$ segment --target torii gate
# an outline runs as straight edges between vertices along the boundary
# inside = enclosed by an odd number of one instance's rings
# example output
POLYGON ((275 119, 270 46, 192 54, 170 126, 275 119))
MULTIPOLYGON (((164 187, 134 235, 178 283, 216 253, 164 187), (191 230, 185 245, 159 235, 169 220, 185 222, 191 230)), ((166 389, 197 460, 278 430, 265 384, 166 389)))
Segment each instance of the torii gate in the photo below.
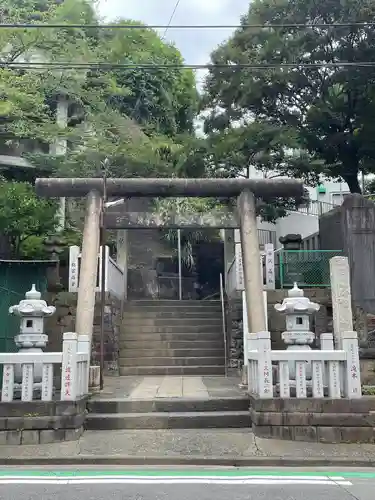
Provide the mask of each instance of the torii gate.
MULTIPOLYGON (((85 178, 41 178, 36 180, 36 193, 41 196, 58 198, 67 197, 87 197, 86 211, 83 235, 81 267, 77 303, 76 334, 92 336, 95 301, 95 290, 97 275, 97 259, 100 242, 100 223, 104 193, 109 197, 237 197, 237 207, 241 238, 242 255, 249 329, 250 332, 266 331, 262 278, 259 264, 260 258, 256 214, 256 198, 271 199, 276 197, 301 199, 304 191, 302 181, 292 179, 215 179, 126 178, 115 179, 85 178), (255 261, 257 265, 252 265, 255 261)), ((127 227, 132 227, 124 219, 120 222, 112 217, 107 220, 116 228, 123 224, 127 227)), ((187 227, 180 221, 172 220, 171 227, 187 227)), ((159 227, 156 222, 148 227, 159 227)))

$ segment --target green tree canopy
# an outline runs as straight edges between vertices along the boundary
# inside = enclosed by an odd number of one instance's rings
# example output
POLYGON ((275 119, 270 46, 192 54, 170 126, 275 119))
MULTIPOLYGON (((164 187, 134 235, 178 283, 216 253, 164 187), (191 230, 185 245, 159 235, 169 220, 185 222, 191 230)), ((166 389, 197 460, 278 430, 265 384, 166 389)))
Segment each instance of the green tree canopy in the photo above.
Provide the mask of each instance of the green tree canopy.
MULTIPOLYGON (((129 93, 124 96, 115 96, 112 102, 121 113, 134 118, 148 134, 163 134, 174 137, 178 134, 193 132, 193 121, 197 112, 198 96, 193 72, 189 69, 169 68, 158 68, 150 70, 139 68, 114 69, 112 73, 118 86, 130 89, 129 93)), ((103 49, 103 58, 106 62, 114 64, 131 64, 180 65, 184 62, 181 54, 174 46, 167 43, 153 30, 146 27, 142 29, 120 29, 106 30, 102 32, 101 42, 103 49)), ((142 25, 142 23, 129 20, 118 20, 117 25, 142 25)))
POLYGON ((33 188, 29 183, 5 182, 2 180, 0 183, 0 232, 3 238, 7 239, 7 245, 10 249, 12 258, 21 258, 23 255, 23 248, 29 238, 42 237, 54 232, 57 221, 57 205, 55 201, 44 199, 37 197, 33 188))
MULTIPOLYGON (((344 62, 353 63, 375 61, 375 33, 372 26, 361 26, 274 28, 266 26, 272 24, 305 24, 362 23, 375 17, 375 3, 370 0, 327 0, 254 0, 250 5, 248 12, 241 20, 242 25, 227 42, 214 51, 211 57, 214 64, 269 65, 268 69, 213 67, 206 80, 204 101, 211 114, 206 123, 206 130, 212 133, 225 133, 240 145, 240 152, 247 151, 249 138, 251 147, 256 146, 261 154, 255 161, 255 165, 272 170, 280 170, 281 174, 305 178, 309 182, 316 182, 319 176, 346 181, 352 192, 361 192, 357 176, 361 170, 366 173, 375 171, 374 113, 375 109, 375 68, 354 65, 349 67, 306 67, 307 64, 321 65, 344 62), (271 137, 272 153, 264 165, 264 148, 253 137, 260 126, 262 130, 261 140, 271 137), (249 24, 265 25, 262 29, 245 27, 249 24), (288 63, 293 67, 280 67, 288 63), (239 131, 233 129, 241 124, 239 131)), ((271 150, 266 146, 267 155, 271 150)))
MULTIPOLYGON (((1 29, 2 62, 8 63, 20 61, 49 61, 68 64, 63 70, 43 67, 21 68, 3 67, 0 72, 0 141, 10 147, 33 144, 34 150, 24 156, 37 167, 61 176, 97 175, 105 157, 109 157, 111 166, 108 175, 126 176, 137 175, 168 175, 173 165, 166 161, 165 149, 173 149, 173 137, 182 132, 191 133, 193 116, 197 101, 194 78, 192 72, 170 71, 121 70, 69 69, 69 63, 110 62, 115 63, 138 62, 181 62, 181 56, 175 48, 163 42, 155 32, 146 28, 131 31, 70 28, 64 29, 1 29), (56 125, 56 102, 64 96, 69 104, 69 120, 66 127, 56 125), (62 154, 60 145, 67 138, 69 148, 62 154), (52 143, 57 145, 58 154, 50 154, 49 147, 52 143)), ((87 24, 98 23, 91 0, 39 1, 26 0, 15 6, 11 0, 1 0, 0 7, 3 23, 35 22, 49 24, 87 24)))

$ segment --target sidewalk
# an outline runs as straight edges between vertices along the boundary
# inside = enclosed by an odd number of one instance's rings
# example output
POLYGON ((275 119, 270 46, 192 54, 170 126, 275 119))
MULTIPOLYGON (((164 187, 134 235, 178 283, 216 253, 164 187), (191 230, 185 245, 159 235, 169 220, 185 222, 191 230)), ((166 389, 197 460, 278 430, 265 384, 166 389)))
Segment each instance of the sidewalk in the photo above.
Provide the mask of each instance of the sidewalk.
POLYGON ((202 430, 128 430, 106 431, 86 431, 79 441, 34 446, 0 446, 0 465, 67 465, 82 464, 105 465, 170 465, 261 466, 348 466, 375 467, 375 445, 368 444, 326 445, 314 443, 293 442, 255 438, 251 431, 242 429, 202 430))

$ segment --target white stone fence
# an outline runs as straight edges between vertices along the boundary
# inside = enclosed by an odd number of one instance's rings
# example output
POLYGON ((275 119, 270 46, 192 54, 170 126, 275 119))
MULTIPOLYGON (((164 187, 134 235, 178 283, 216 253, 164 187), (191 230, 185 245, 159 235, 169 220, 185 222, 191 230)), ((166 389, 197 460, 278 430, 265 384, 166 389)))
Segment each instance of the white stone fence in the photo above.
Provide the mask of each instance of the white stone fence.
POLYGON ((274 397, 274 386, 278 386, 280 398, 291 398, 291 387, 295 385, 296 398, 308 398, 308 387, 311 388, 311 397, 320 398, 328 397, 333 399, 346 398, 353 399, 362 397, 361 388, 357 332, 342 332, 342 350, 334 350, 333 335, 329 333, 321 334, 321 350, 271 350, 271 338, 269 332, 261 332, 256 334, 248 334, 247 346, 248 368, 248 383, 249 393, 263 399, 270 399, 274 397), (276 372, 279 380, 274 380, 276 372), (290 374, 295 372, 295 377, 290 374), (307 377, 307 371, 311 376, 307 377))
POLYGON ((12 402, 16 397, 16 392, 20 393, 22 401, 33 401, 38 392, 42 401, 52 401, 54 395, 53 380, 53 365, 61 365, 61 392, 60 399, 64 401, 74 401, 88 394, 88 385, 90 350, 90 341, 88 336, 81 335, 78 340, 77 333, 64 333, 62 352, 36 352, 0 353, 0 363, 3 367, 3 374, 1 398, 1 402, 12 402))
MULTIPOLYGON (((125 282, 124 271, 109 255, 109 247, 105 245, 105 291, 110 292, 119 298, 123 298, 125 282)), ((81 259, 81 251, 79 246, 71 246, 69 250, 69 292, 78 292, 81 259)), ((102 246, 98 255, 98 267, 96 292, 101 292, 102 274, 102 246)))

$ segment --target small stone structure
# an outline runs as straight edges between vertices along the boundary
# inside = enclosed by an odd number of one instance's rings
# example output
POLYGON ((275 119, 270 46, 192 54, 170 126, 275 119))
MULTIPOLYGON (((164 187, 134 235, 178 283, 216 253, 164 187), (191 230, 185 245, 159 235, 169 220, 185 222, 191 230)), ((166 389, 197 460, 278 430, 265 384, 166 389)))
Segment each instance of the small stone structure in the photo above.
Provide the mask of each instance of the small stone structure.
MULTIPOLYGON (((52 316, 56 311, 55 306, 48 306, 46 301, 41 300, 41 293, 37 291, 33 283, 31 290, 25 293, 25 299, 20 301, 20 303, 9 308, 9 314, 20 317, 20 334, 14 338, 16 345, 19 349, 19 353, 42 353, 48 342, 48 336, 44 332, 44 318, 52 316)), ((33 386, 33 390, 40 399, 41 392, 42 372, 42 365, 35 364, 33 372, 34 381, 33 386)), ((20 398, 21 396, 22 369, 21 365, 16 365, 14 372, 14 388, 16 396, 20 398)))
POLYGON ((57 442, 78 440, 82 435, 84 428, 83 426, 86 415, 87 396, 74 401, 33 401, 29 402, 17 401, 4 403, 0 402, 0 445, 18 445, 45 444, 57 442))
MULTIPOLYGON (((229 366, 237 370, 242 368, 243 362, 243 313, 242 300, 239 298, 228 298, 226 305, 226 318, 228 341, 230 347, 229 358, 229 366)), ((315 333, 314 345, 319 344, 320 334, 330 330, 330 321, 331 299, 330 289, 312 289, 306 289, 304 293, 311 301, 319 303, 320 309, 313 314, 311 321, 311 326, 315 333)), ((283 301, 287 296, 288 290, 282 289, 280 290, 268 290, 267 294, 268 308, 267 306, 268 324, 268 328, 271 333, 271 341, 273 349, 283 349, 285 344, 282 339, 282 334, 285 329, 285 319, 275 310, 274 305, 283 301)))
POLYGON ((83 425, 86 414, 86 405, 88 394, 89 361, 90 341, 88 337, 81 336, 78 341, 77 333, 70 332, 63 333, 63 342, 57 352, 43 352, 42 348, 46 347, 49 338, 44 332, 44 317, 52 317, 56 311, 56 306, 48 306, 46 301, 42 299, 34 284, 23 300, 17 305, 10 307, 9 313, 20 317, 20 334, 15 337, 16 346, 20 347, 19 353, 0 353, 0 363, 3 367, 0 409, 0 445, 41 444, 79 439, 83 432, 83 425), (60 381, 56 389, 56 380, 60 381))
MULTIPOLYGON (((334 443, 352 442, 375 443, 375 397, 362 396, 360 379, 358 341, 357 333, 346 329, 351 326, 351 318, 344 309, 350 302, 350 288, 348 278, 348 267, 343 258, 334 257, 330 263, 334 289, 333 296, 334 334, 321 334, 321 350, 299 350, 293 351, 271 350, 270 332, 260 332, 256 334, 249 334, 249 370, 250 408, 253 432, 257 436, 280 439, 334 443), (296 394, 292 393, 291 388, 294 377, 290 367, 291 361, 295 367, 296 394), (276 365, 279 375, 279 383, 275 385, 272 365, 276 365), (308 391, 309 380, 309 366, 311 366, 311 392, 308 391)), ((303 297, 296 297, 294 301, 287 300, 278 309, 287 312, 288 307, 296 321, 296 303, 303 297)), ((309 323, 306 318, 305 325, 306 329, 309 323)), ((305 304, 302 310, 306 312, 305 304)))
MULTIPOLYGON (((275 304, 275 310, 284 315, 286 319, 286 330, 282 334, 283 341, 287 344, 287 351, 300 350, 311 350, 310 344, 314 342, 314 333, 310 331, 310 317, 313 313, 317 312, 320 308, 319 304, 312 302, 308 298, 304 296, 304 291, 298 288, 297 283, 294 283, 294 287, 288 291, 288 296, 283 300, 282 304, 275 304)), ((296 377, 295 370, 295 362, 289 363, 289 379, 295 381, 296 377)), ((311 379, 311 364, 306 364, 306 377, 309 382, 311 379)))

